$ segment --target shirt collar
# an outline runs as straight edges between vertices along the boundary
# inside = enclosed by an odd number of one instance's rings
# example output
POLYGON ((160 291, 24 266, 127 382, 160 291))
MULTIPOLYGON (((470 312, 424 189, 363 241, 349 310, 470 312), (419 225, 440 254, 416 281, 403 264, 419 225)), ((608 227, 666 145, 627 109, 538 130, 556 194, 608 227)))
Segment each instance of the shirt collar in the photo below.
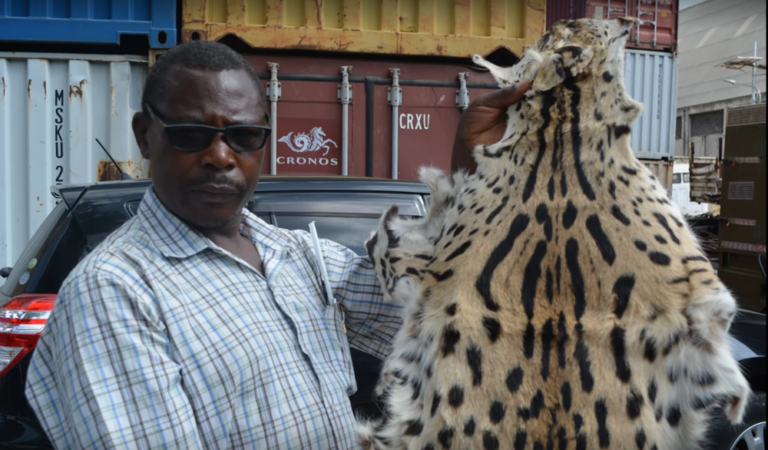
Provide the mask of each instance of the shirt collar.
MULTIPOLYGON (((145 193, 137 214, 139 219, 147 231, 160 252, 166 257, 185 258, 195 255, 209 248, 214 249, 220 249, 212 241, 188 225, 165 207, 151 186, 145 193)), ((290 237, 284 231, 269 225, 246 209, 242 211, 241 231, 259 244, 274 251, 285 250, 291 241, 290 237)))

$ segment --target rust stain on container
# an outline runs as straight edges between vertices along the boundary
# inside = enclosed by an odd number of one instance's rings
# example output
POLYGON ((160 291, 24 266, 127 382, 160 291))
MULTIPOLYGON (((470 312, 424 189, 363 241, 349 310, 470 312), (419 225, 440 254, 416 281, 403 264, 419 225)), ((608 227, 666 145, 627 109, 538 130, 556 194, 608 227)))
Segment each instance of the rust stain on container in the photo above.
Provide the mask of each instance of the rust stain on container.
POLYGON ((73 95, 82 98, 82 94, 84 85, 86 84, 86 80, 81 80, 78 86, 72 85, 70 85, 69 93, 70 99, 73 95))
MULTIPOLYGON (((105 181, 116 181, 120 180, 121 175, 119 170, 111 160, 102 160, 98 162, 96 180, 100 182, 105 181)), ((132 177, 137 179, 150 177, 149 173, 145 176, 143 173, 143 165, 130 160, 125 161, 116 161, 122 171, 132 177)))

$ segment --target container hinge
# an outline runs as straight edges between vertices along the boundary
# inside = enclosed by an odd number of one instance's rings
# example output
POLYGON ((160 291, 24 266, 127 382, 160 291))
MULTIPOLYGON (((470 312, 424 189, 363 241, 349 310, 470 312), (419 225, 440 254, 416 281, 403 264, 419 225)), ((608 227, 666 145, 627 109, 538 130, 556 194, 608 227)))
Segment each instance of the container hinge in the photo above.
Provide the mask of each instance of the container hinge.
POLYGON ((469 91, 467 88, 467 84, 468 72, 463 72, 458 74, 459 82, 460 86, 458 90, 456 90, 455 101, 456 107, 464 111, 467 109, 470 103, 470 96, 469 91))
POLYGON ((277 63, 268 62, 268 66, 270 71, 270 80, 267 84, 266 91, 267 99, 271 102, 277 102, 281 100, 282 91, 281 84, 278 80, 277 75, 279 71, 279 64, 277 63))
POLYGON ((349 81, 349 76, 352 70, 352 66, 342 66, 341 69, 342 79, 342 83, 337 86, 337 99, 340 103, 345 104, 351 104, 353 99, 353 90, 351 85, 349 81))
POLYGON ((393 80, 392 82, 392 86, 388 88, 387 99, 389 106, 401 106, 403 97, 402 94, 402 90, 399 84, 400 69, 396 68, 390 68, 389 73, 393 80))

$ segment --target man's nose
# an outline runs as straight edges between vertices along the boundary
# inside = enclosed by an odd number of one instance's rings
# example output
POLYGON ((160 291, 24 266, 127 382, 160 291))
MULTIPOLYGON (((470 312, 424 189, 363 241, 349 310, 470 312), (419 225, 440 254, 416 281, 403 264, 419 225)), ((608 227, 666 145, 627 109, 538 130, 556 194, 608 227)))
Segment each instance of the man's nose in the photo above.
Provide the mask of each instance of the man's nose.
POLYGON ((230 148, 223 133, 219 132, 214 137, 211 143, 203 152, 203 158, 201 162, 203 166, 210 166, 220 170, 233 168, 236 164, 235 155, 235 151, 230 148))

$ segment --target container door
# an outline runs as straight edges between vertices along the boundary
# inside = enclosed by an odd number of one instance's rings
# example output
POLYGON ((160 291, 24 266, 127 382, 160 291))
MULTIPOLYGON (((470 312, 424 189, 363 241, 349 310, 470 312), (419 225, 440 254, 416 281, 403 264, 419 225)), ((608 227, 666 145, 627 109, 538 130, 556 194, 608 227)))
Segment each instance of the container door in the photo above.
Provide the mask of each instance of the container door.
MULTIPOLYGON (((337 99, 337 83, 332 82, 292 81, 282 81, 282 98, 277 104, 277 125, 275 130, 277 139, 276 166, 278 175, 341 175, 342 153, 342 108, 337 99)), ((271 159, 269 141, 265 147, 265 157, 261 172, 269 175, 271 159)), ((351 119, 355 117, 356 104, 349 105, 351 119)), ((352 140, 352 133, 348 133, 348 138, 352 140)))
POLYGON ((631 16, 639 18, 645 24, 634 27, 627 43, 627 47, 655 50, 668 49, 676 45, 677 35, 678 9, 678 0, 629 0, 631 4, 631 16))

